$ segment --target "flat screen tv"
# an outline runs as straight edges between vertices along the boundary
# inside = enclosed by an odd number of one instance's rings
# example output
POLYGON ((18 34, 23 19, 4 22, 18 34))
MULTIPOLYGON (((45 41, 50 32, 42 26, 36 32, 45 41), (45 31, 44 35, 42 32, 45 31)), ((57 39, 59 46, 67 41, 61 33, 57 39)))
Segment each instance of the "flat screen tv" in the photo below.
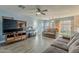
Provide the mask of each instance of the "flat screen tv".
POLYGON ((17 25, 17 20, 7 19, 3 19, 3 33, 9 32, 13 32, 22 31, 23 29, 22 28, 18 28, 17 25))

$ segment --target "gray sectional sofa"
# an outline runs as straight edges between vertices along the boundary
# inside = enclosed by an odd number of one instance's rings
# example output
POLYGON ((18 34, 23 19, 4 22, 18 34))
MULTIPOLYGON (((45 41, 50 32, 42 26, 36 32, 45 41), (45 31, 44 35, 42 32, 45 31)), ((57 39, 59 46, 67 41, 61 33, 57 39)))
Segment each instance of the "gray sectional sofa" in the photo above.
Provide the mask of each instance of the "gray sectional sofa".
POLYGON ((71 37, 71 39, 70 40, 61 38, 58 38, 53 41, 50 47, 43 52, 44 53, 79 53, 79 33, 74 33, 71 37))

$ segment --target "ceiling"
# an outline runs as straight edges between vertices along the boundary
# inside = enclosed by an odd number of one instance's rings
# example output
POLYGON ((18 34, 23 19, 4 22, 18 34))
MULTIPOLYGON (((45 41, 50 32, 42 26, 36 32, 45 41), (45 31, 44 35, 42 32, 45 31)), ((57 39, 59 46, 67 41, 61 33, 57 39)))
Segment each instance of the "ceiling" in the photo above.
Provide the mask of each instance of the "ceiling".
POLYGON ((29 15, 32 16, 36 16, 36 8, 38 7, 43 10, 46 9, 49 11, 45 13, 47 14, 45 15, 39 15, 39 17, 48 18, 53 18, 66 16, 79 15, 79 6, 77 5, 42 5, 38 6, 34 5, 23 5, 26 7, 23 9, 18 7, 18 5, 1 5, 0 8, 0 10, 4 10, 4 11, 16 14, 25 15, 25 16, 29 15))

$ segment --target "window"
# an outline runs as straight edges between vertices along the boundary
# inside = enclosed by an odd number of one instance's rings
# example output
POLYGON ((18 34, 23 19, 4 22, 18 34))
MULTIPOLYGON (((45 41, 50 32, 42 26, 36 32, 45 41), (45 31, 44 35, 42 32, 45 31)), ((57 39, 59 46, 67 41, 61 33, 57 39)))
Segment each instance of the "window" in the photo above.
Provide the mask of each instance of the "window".
POLYGON ((55 24, 54 21, 43 21, 43 26, 44 30, 50 29, 54 29, 55 28, 55 24))

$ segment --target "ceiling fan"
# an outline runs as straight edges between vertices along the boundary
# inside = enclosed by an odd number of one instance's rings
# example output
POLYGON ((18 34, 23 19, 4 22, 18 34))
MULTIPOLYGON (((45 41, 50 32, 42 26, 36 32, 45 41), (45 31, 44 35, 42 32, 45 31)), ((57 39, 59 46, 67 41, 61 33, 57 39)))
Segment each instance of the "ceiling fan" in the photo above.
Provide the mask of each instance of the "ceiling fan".
MULTIPOLYGON (((36 11, 36 15, 42 15, 40 14, 45 15, 47 14, 45 12, 49 11, 47 9, 43 10, 41 10, 41 9, 37 7, 36 9, 35 7, 36 11)), ((23 5, 18 5, 19 8, 23 9, 27 8, 23 5)))
POLYGON ((39 9, 41 8, 36 8, 37 12, 36 10, 36 15, 41 15, 39 14, 46 15, 45 11, 46 13, 48 10, 47 9, 43 10, 39 9))

